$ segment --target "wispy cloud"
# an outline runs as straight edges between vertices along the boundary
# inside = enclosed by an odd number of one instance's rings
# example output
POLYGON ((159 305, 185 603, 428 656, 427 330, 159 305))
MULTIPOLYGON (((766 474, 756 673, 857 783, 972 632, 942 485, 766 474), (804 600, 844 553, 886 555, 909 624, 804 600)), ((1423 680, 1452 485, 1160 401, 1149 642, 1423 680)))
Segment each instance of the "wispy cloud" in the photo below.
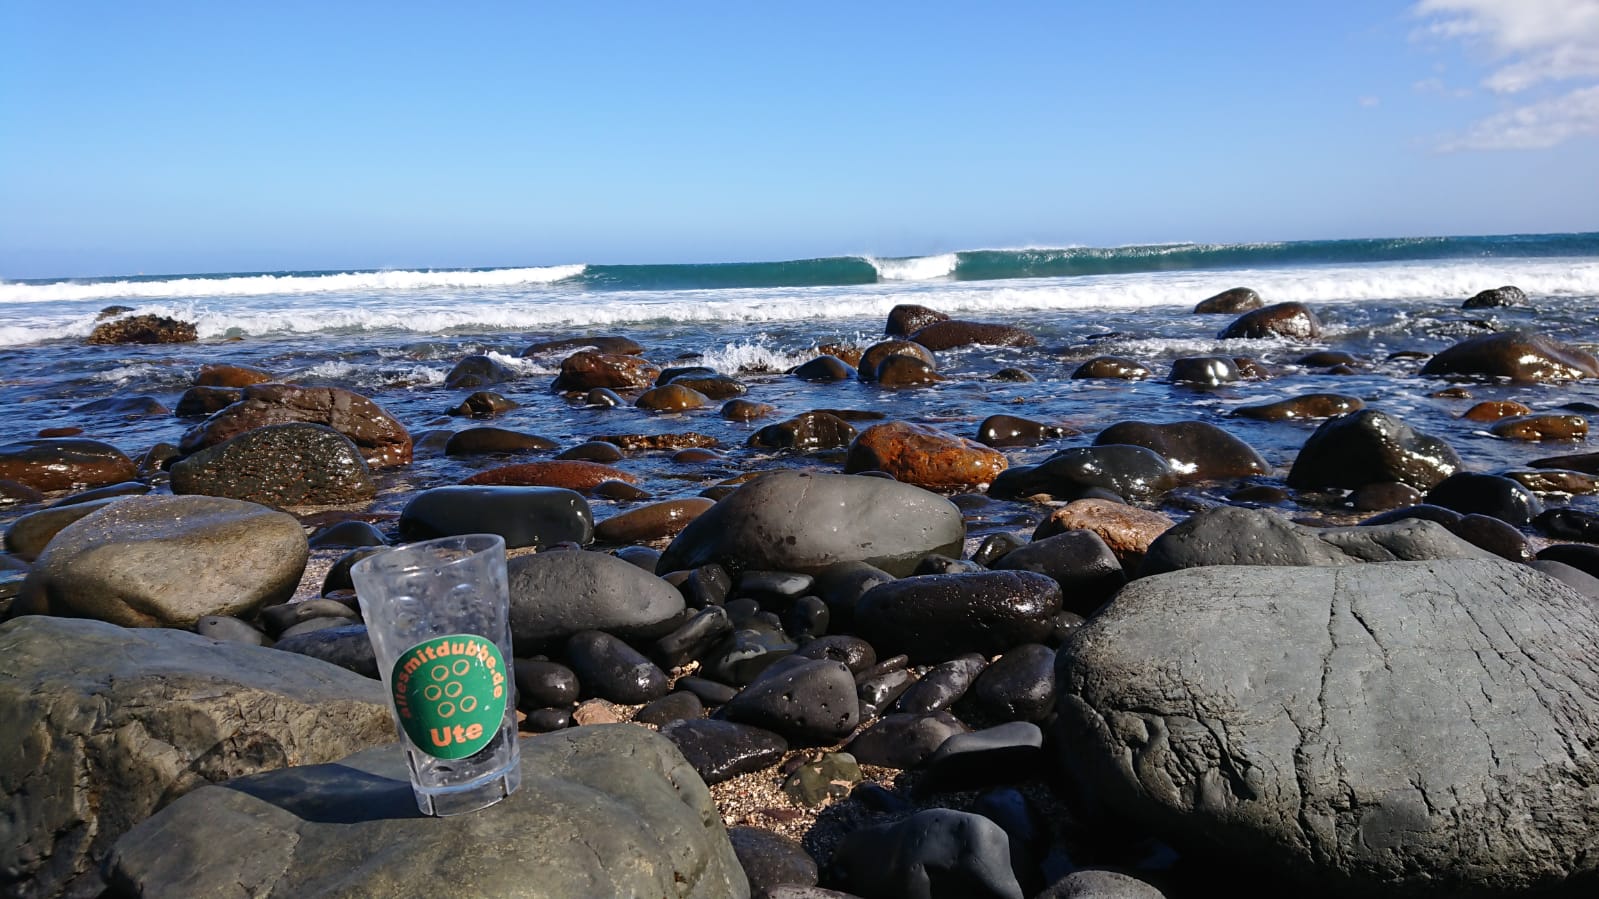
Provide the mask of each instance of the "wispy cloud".
POLYGON ((1425 33, 1434 38, 1462 42, 1485 53, 1490 69, 1480 84, 1490 92, 1507 98, 1508 108, 1473 124, 1465 133, 1442 142, 1441 150, 1545 149, 1576 136, 1599 134, 1599 71, 1599 0, 1421 0, 1413 10, 1426 21, 1425 33), (1562 89, 1554 86, 1576 81, 1581 85, 1562 89))

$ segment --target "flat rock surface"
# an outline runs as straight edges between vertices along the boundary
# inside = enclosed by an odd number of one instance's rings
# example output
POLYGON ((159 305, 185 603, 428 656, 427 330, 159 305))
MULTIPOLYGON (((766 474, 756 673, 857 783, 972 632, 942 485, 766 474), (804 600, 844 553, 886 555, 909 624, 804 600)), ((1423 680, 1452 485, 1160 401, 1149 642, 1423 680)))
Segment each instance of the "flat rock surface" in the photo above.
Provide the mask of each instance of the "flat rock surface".
POLYGON ((1599 859, 1599 738, 1599 606, 1526 566, 1497 561, 1453 560, 1300 569, 1290 581, 1270 566, 1196 568, 1137 581, 1068 642, 1057 657, 1065 767, 1098 798, 1176 845, 1246 865, 1272 864, 1278 874, 1339 895, 1495 895, 1509 891, 1553 888, 1591 896, 1599 859))
POLYGON ((634 725, 608 725, 564 731, 521 740, 522 787, 509 798, 485 810, 444 818, 426 818, 417 811, 402 750, 396 744, 361 752, 339 762, 270 772, 195 791, 130 832, 118 845, 108 865, 112 896, 548 897, 553 898, 626 896, 743 899, 749 887, 706 787, 668 740, 634 725))

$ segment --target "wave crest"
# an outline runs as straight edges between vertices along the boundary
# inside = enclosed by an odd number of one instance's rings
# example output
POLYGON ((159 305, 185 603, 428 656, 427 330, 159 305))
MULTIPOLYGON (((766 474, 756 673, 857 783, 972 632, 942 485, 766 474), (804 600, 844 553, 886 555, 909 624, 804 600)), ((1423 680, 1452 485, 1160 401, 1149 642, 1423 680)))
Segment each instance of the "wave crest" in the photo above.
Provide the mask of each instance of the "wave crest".
POLYGON ((439 289, 476 289, 553 283, 581 276, 588 268, 584 264, 555 266, 465 271, 407 271, 353 272, 306 275, 275 274, 142 280, 72 281, 43 284, 0 282, 0 302, 51 302, 111 299, 167 299, 197 297, 236 297, 385 290, 439 289))

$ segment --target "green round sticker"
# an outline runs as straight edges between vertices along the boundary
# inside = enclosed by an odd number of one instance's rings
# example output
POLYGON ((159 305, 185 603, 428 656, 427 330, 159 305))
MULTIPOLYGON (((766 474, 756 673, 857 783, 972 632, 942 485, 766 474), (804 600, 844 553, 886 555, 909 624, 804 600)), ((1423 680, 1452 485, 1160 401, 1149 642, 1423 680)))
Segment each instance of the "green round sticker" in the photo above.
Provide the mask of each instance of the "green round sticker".
POLYGON ((508 689, 506 667, 496 644, 480 635, 456 634, 435 638, 415 645, 400 655, 391 673, 392 698, 401 724, 415 747, 437 758, 458 759, 473 755, 488 745, 501 725, 507 703, 508 689))

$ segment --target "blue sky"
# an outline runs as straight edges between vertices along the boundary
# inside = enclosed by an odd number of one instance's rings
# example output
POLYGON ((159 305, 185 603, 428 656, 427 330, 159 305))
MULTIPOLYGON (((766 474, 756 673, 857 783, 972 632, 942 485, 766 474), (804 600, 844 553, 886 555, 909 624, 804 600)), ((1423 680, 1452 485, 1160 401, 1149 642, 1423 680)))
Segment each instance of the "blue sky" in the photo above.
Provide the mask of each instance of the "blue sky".
POLYGON ((774 259, 853 253, 914 255, 977 247, 1599 230, 1599 0, 1409 0, 1405 2, 857 3, 453 3, 69 3, 14 0, 0 7, 0 277, 212 271, 774 259))

